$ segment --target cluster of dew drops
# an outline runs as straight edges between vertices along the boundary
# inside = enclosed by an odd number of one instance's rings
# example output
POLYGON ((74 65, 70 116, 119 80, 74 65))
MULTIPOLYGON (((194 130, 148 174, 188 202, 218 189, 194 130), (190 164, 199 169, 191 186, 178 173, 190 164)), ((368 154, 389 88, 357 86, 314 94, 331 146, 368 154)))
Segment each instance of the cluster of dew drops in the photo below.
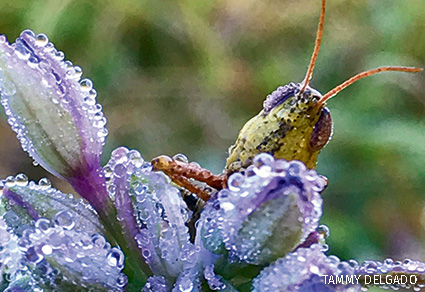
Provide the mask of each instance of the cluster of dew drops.
MULTIPOLYGON (((0 246, 4 247, 0 251, 0 262, 6 265, 11 273, 16 275, 29 273, 34 276, 31 270, 39 270, 44 271, 43 275, 37 275, 42 283, 54 286, 60 281, 64 281, 73 283, 82 287, 95 283, 104 284, 112 291, 120 291, 127 283, 127 277, 121 272, 124 266, 124 255, 120 249, 111 246, 102 234, 94 232, 95 228, 88 223, 85 219, 93 220, 93 218, 79 218, 77 213, 63 208, 62 202, 66 202, 74 208, 88 211, 90 207, 79 199, 74 198, 72 194, 64 194, 52 188, 49 180, 45 178, 41 179, 38 184, 29 180, 24 174, 19 174, 15 177, 11 176, 0 182, 0 201, 8 201, 5 205, 5 212, 0 219, 0 246), (26 221, 13 211, 13 204, 18 204, 11 198, 4 198, 6 192, 11 191, 18 194, 24 188, 30 195, 21 197, 22 200, 32 200, 35 193, 52 199, 49 203, 57 207, 57 212, 51 218, 39 217, 31 223, 26 221), (78 271, 75 278, 67 273, 62 273, 61 268, 78 271), (56 267, 50 266, 51 261, 56 262, 56 267)), ((44 205, 41 201, 39 211, 46 211, 51 205, 44 205)), ((36 292, 38 287, 34 286, 36 292)))
MULTIPOLYGON (((44 33, 35 35, 31 30, 24 30, 15 43, 9 46, 4 35, 0 35, 0 47, 3 52, 3 57, 0 53, 0 58, 7 60, 8 71, 21 73, 23 80, 16 79, 12 82, 6 79, 0 67, 0 90, 2 97, 2 104, 8 117, 8 122, 16 133, 25 151, 31 149, 32 143, 26 137, 26 128, 18 116, 14 114, 9 105, 9 101, 17 92, 16 86, 21 87, 21 81, 25 87, 31 87, 44 98, 49 100, 54 104, 60 105, 56 114, 63 115, 63 110, 69 112, 74 119, 79 119, 81 135, 86 135, 89 142, 103 146, 108 132, 105 126, 107 122, 102 110, 102 106, 96 102, 97 93, 90 78, 81 79, 83 72, 81 67, 73 65, 71 61, 64 59, 64 53, 57 50, 44 33)), ((100 146, 91 148, 96 152, 102 151, 100 146)))

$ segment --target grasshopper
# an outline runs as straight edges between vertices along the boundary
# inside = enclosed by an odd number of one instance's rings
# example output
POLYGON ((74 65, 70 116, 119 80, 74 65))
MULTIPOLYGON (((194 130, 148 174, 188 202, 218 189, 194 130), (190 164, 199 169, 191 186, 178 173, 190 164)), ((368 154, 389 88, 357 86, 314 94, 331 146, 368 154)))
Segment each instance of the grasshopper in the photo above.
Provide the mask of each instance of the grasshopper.
POLYGON ((321 0, 321 10, 313 53, 304 79, 299 83, 290 83, 277 89, 267 96, 262 109, 260 113, 247 122, 242 128, 234 145, 229 148, 229 154, 223 174, 215 175, 198 165, 165 156, 160 156, 152 160, 153 170, 162 171, 166 174, 177 184, 204 201, 209 199, 211 192, 193 181, 202 182, 215 190, 219 190, 225 187, 228 176, 235 172, 243 172, 252 162, 254 157, 260 153, 270 153, 277 159, 294 160, 301 160, 309 169, 315 169, 320 151, 328 142, 332 136, 333 124, 330 112, 326 105, 327 101, 344 89, 360 79, 382 72, 391 71, 409 72, 413 73, 422 71, 421 68, 398 66, 385 66, 362 72, 355 75, 323 95, 317 90, 309 86, 319 51, 323 33, 326 5, 326 0, 321 0))

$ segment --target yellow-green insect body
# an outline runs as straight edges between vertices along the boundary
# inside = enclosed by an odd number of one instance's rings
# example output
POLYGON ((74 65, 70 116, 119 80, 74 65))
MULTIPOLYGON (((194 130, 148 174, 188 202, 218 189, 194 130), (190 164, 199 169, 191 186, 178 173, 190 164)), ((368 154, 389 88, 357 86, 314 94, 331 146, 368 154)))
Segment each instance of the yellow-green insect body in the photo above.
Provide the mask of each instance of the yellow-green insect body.
POLYGON ((332 131, 332 122, 329 111, 323 106, 318 106, 317 102, 322 96, 317 90, 307 87, 301 94, 300 91, 302 84, 297 84, 291 83, 285 86, 280 87, 267 97, 264 103, 264 108, 261 112, 246 123, 240 132, 237 141, 229 150, 229 155, 226 165, 226 171, 231 173, 242 170, 251 164, 254 157, 260 153, 271 153, 276 159, 295 160, 299 160, 305 163, 308 168, 315 168, 317 163, 318 154, 330 138, 332 131))

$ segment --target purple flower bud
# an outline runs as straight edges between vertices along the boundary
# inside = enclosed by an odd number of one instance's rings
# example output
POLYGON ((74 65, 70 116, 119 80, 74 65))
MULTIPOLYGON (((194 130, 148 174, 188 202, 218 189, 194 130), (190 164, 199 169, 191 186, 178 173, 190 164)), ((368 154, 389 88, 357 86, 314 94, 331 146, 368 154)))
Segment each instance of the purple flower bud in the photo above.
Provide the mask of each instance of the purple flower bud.
POLYGON ((150 163, 144 161, 141 155, 138 151, 120 147, 113 151, 111 159, 104 169, 107 180, 107 190, 117 209, 118 218, 123 228, 128 244, 134 241, 141 255, 155 274, 163 276, 169 281, 178 277, 185 265, 185 259, 191 256, 182 257, 186 246, 190 246, 189 251, 196 252, 195 248, 189 241, 189 233, 185 223, 188 218, 186 206, 180 195, 178 189, 172 186, 163 174, 154 172, 150 163))
POLYGON ((219 192, 216 199, 208 203, 201 217, 203 224, 201 232, 204 246, 215 253, 222 253, 223 242, 229 253, 230 261, 241 261, 256 264, 262 264, 270 262, 285 255, 306 239, 309 234, 317 228, 319 219, 321 215, 322 199, 319 193, 324 189, 325 181, 313 170, 308 170, 301 162, 295 161, 287 162, 283 160, 276 160, 268 154, 260 154, 255 157, 253 165, 247 169, 245 175, 238 173, 233 174, 228 181, 228 188, 219 192))
POLYGON ((96 92, 92 86, 92 82, 88 79, 81 80, 82 71, 80 67, 72 65, 71 61, 64 61, 64 52, 57 51, 44 34, 35 35, 31 30, 25 30, 17 39, 15 43, 9 44, 4 36, 0 34, 0 91, 2 104, 8 117, 8 121, 21 143, 23 149, 39 164, 58 177, 67 178, 77 177, 84 174, 100 168, 100 159, 107 131, 105 127, 106 121, 100 105, 96 104, 96 92))
POLYGON ((97 232, 104 230, 93 211, 83 202, 76 199, 72 196, 63 194, 47 185, 45 181, 37 185, 33 182, 24 184, 21 174, 13 180, 9 177, 0 193, 1 206, 0 211, 0 246, 4 248, 0 254, 1 269, 2 275, 7 283, 1 283, 9 287, 4 291, 37 291, 37 287, 46 285, 50 288, 66 292, 68 285, 78 285, 100 291, 122 291, 127 283, 127 277, 121 272, 124 267, 124 255, 120 249, 111 247, 103 235, 97 232))

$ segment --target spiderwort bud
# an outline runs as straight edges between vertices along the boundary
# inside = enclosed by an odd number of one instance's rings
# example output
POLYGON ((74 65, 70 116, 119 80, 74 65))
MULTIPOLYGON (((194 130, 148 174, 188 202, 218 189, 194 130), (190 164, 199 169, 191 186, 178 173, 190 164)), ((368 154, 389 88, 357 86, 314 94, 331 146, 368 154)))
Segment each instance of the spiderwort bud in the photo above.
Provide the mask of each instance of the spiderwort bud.
POLYGON ((106 122, 100 106, 96 104, 96 92, 92 87, 92 82, 87 79, 80 80, 82 73, 81 67, 73 66, 70 61, 64 61, 64 52, 57 51, 44 34, 35 35, 32 31, 26 30, 17 38, 15 43, 9 44, 4 36, 0 34, 0 91, 2 104, 8 117, 8 121, 21 143, 23 149, 39 164, 58 177, 69 179, 100 167, 100 158, 107 133, 105 126, 106 122))
POLYGON ((228 181, 228 188, 219 192, 216 199, 209 202, 202 217, 203 226, 201 231, 204 245, 207 249, 216 253, 223 253, 222 242, 229 253, 230 261, 240 261, 255 264, 263 264, 271 262, 285 255, 306 239, 308 235, 317 228, 321 213, 322 199, 319 193, 323 190, 326 182, 313 170, 308 170, 305 165, 298 161, 287 162, 283 160, 276 160, 268 154, 260 154, 255 157, 253 165, 249 167, 244 175, 237 173, 232 175, 228 181))
POLYGON ((3 291, 43 291, 38 285, 48 283, 49 288, 59 291, 68 291, 70 286, 80 285, 94 291, 121 291, 127 283, 127 277, 121 272, 124 267, 124 255, 121 250, 111 245, 104 236, 107 232, 94 211, 85 201, 63 193, 50 187, 43 178, 38 185, 32 181, 28 182, 26 175, 20 174, 15 177, 8 177, 5 185, 0 181, 2 187, 0 191, 0 245, 2 249, 0 256, 2 279, 1 286, 3 291))

